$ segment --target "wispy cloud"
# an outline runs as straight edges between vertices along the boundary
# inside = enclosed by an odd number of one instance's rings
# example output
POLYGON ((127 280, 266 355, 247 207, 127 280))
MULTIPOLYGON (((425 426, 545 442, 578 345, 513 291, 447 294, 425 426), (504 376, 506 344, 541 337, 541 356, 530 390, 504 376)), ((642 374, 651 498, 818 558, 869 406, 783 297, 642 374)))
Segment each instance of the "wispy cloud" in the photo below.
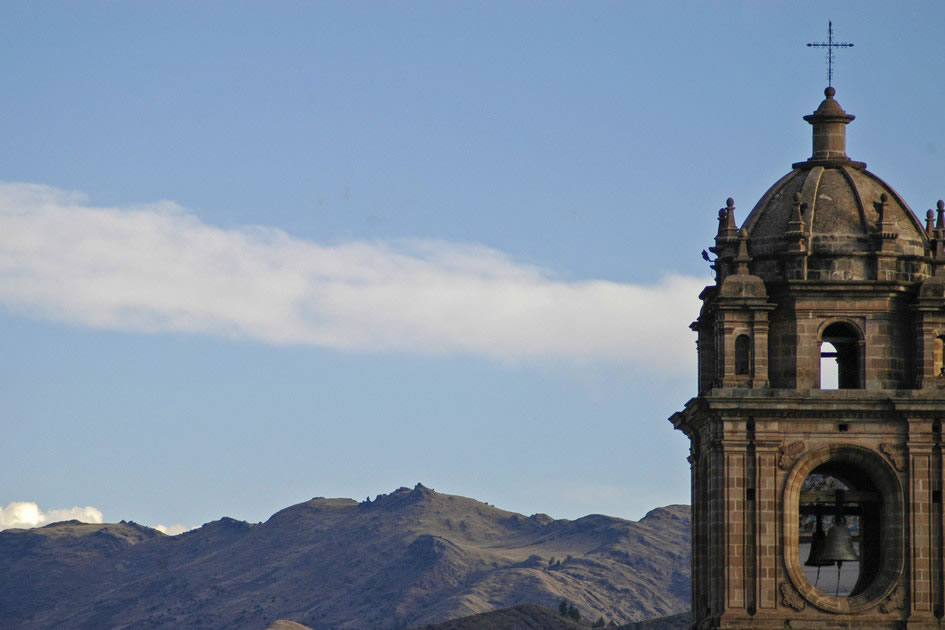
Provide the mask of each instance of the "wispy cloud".
POLYGON ((7 503, 6 507, 0 507, 0 530, 15 528, 30 528, 42 526, 54 522, 69 520, 77 520, 88 523, 103 523, 103 515, 101 511, 91 506, 54 509, 43 511, 37 503, 29 501, 7 503))
POLYGON ((181 332, 251 339, 273 344, 307 344, 345 350, 390 351, 426 354, 461 353, 511 361, 550 359, 635 362, 668 371, 689 370, 695 351, 686 327, 698 312, 697 296, 704 280, 671 274, 647 286, 598 280, 568 281, 543 268, 519 262, 503 253, 483 246, 439 241, 357 242, 327 245, 295 238, 278 229, 258 227, 224 229, 204 223, 175 203, 164 202, 128 207, 95 207, 81 194, 41 185, 0 183, 0 301, 11 308, 42 317, 96 328, 150 332, 181 332))

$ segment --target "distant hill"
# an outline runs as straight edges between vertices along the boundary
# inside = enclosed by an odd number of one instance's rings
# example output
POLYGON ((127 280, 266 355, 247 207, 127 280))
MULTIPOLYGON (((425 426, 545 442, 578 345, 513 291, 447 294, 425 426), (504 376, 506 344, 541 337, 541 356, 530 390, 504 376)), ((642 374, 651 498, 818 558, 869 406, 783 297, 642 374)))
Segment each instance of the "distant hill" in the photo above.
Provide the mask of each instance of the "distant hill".
POLYGON ((557 611, 548 607, 531 604, 526 604, 448 621, 424 626, 416 630, 580 630, 588 627, 561 615, 557 611))
POLYGON ((682 612, 689 607, 689 507, 676 505, 654 510, 638 522, 597 515, 574 520, 556 520, 544 515, 522 516, 467 498, 437 493, 418 484, 414 489, 403 488, 370 502, 317 498, 285 509, 256 525, 225 518, 174 538, 133 523, 93 525, 71 521, 34 529, 0 531, 0 628, 219 627, 263 628, 276 620, 294 621, 317 630, 332 628, 407 628, 433 624, 523 604, 538 604, 554 608, 562 598, 574 603, 585 620, 603 618, 623 623, 682 612))
MULTIPOLYGON (((430 624, 414 630, 588 630, 599 618, 591 619, 583 618, 578 621, 560 615, 558 611, 548 607, 528 604, 513 607, 461 618, 437 624, 430 624)), ((687 612, 671 616, 662 617, 618 626, 606 620, 606 628, 613 630, 689 630, 691 615, 687 612)))
POLYGON ((631 623, 619 627, 619 630, 688 630, 691 625, 691 614, 688 612, 631 623))
MULTIPOLYGON (((589 627, 594 627, 594 621, 588 620, 575 621, 563 616, 557 611, 548 607, 531 604, 524 604, 517 606, 460 618, 436 624, 431 624, 411 630, 585 630, 589 627)), ((689 630, 691 615, 687 612, 671 616, 662 617, 618 626, 610 622, 606 622, 606 628, 613 630, 689 630)), ((312 630, 293 621, 277 620, 268 626, 265 630, 312 630)))

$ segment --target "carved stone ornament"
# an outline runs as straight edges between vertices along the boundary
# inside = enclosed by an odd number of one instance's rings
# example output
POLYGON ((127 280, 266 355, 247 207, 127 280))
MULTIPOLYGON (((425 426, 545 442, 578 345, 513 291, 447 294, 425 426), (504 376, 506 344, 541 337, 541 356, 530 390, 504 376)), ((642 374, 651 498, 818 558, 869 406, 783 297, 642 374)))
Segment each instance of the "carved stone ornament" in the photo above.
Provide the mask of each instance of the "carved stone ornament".
POLYGON ((890 460, 898 471, 904 471, 906 467, 906 449, 902 446, 886 443, 880 444, 880 449, 890 460))
POLYGON ((781 469, 786 470, 790 469, 791 467, 805 449, 805 444, 801 441, 797 441, 785 446, 780 447, 780 453, 781 453, 778 464, 781 469))
POLYGON ((900 581, 888 598, 881 604, 880 608, 882 612, 886 613, 905 608, 905 589, 903 583, 900 581))
POLYGON ((780 589, 782 596, 782 602, 783 604, 792 608, 797 611, 803 611, 806 607, 806 603, 793 587, 793 586, 786 582, 782 582, 780 585, 780 589))

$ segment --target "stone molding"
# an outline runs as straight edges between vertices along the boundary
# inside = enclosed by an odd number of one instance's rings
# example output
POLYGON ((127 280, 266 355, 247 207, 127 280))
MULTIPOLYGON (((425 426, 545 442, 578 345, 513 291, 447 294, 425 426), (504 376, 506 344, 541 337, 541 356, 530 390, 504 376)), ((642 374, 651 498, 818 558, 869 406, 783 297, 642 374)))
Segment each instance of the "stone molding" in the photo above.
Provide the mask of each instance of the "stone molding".
POLYGON ((784 470, 789 470, 804 451, 805 449, 805 445, 803 441, 796 441, 788 445, 780 447, 780 452, 781 454, 777 465, 784 470))
POLYGON ((887 443, 880 443, 880 449, 893 464, 897 471, 904 471, 906 468, 906 451, 903 446, 887 443))
POLYGON ((903 583, 900 581, 886 600, 881 604, 880 608, 882 612, 887 613, 903 609, 905 606, 905 589, 903 583))
POLYGON ((783 604, 792 608, 797 611, 802 611, 806 608, 807 604, 790 583, 786 582, 781 582, 780 589, 782 596, 782 602, 783 604))

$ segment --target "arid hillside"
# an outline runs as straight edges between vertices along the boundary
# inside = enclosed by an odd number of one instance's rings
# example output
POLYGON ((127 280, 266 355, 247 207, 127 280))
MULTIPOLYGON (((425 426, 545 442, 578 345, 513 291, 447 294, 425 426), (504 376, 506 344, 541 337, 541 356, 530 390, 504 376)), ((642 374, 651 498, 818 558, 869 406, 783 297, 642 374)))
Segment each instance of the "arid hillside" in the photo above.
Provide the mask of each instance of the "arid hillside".
MULTIPOLYGON (((520 605, 415 628, 410 630, 578 630, 601 627, 617 630, 689 630, 691 617, 689 612, 620 625, 600 618, 594 621, 583 619, 574 620, 549 607, 532 604, 520 605)), ((268 626, 265 630, 312 630, 306 626, 288 620, 277 620, 268 626)))
POLYGON ((537 604, 555 608, 563 598, 575 604, 585 620, 603 617, 619 624, 683 612, 689 607, 689 508, 684 506, 659 507, 638 522, 597 515, 574 520, 555 520, 539 514, 526 517, 467 498, 437 493, 418 484, 413 490, 403 488, 372 501, 318 498, 281 510, 264 523, 254 525, 225 518, 173 538, 134 523, 95 525, 66 522, 35 529, 0 531, 0 628, 238 627, 263 628, 277 619, 291 620, 317 630, 332 628, 408 628, 436 623, 523 604, 537 604))

